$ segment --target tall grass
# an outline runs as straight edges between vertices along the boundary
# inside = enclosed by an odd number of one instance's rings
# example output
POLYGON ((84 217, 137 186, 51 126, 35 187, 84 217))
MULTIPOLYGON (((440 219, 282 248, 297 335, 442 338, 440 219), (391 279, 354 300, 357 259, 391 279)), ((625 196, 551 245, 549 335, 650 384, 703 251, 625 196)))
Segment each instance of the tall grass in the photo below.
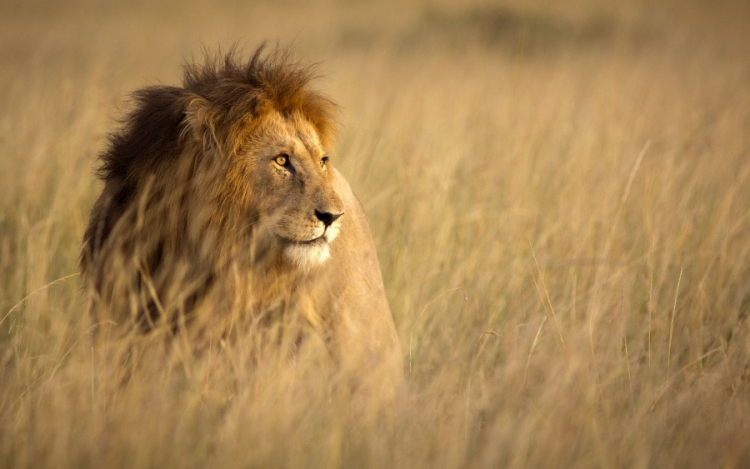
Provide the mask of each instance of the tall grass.
POLYGON ((747 53, 749 10, 741 1, 717 5, 631 3, 606 11, 593 2, 573 1, 551 8, 542 3, 369 5, 357 3, 206 4, 198 2, 124 5, 22 3, 0 6, 0 412, 0 465, 7 467, 542 467, 742 467, 750 462, 750 132, 750 63, 747 53), (402 394, 385 405, 372 395, 352 394, 337 372, 313 355, 299 357, 295 366, 270 350, 259 364, 250 339, 216 345, 199 357, 173 349, 131 353, 151 346, 148 336, 94 347, 76 273, 80 242, 91 205, 100 187, 93 175, 96 153, 127 106, 126 93, 152 82, 177 83, 182 59, 206 45, 242 40, 253 46, 265 36, 293 42, 303 60, 322 60, 326 77, 318 84, 343 106, 343 125, 334 163, 347 177, 365 206, 378 248, 389 300, 402 343, 406 384, 402 394))

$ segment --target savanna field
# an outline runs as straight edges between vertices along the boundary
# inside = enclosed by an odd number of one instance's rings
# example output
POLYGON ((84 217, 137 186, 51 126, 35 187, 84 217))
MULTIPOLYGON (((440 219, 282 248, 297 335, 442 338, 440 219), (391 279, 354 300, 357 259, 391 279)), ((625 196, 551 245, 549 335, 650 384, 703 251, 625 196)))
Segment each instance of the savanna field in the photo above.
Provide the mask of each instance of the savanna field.
POLYGON ((249 468, 286 467, 460 468, 479 467, 750 467, 750 4, 744 1, 629 2, 605 5, 595 0, 423 2, 302 1, 266 2, 59 2, 4 0, 0 5, 0 468, 249 468), (368 215, 403 352, 405 385, 392 400, 351 390, 328 364, 301 354, 293 366, 282 352, 257 354, 252 338, 213 345, 208 353, 191 354, 189 343, 138 356, 136 344, 94 344, 78 271, 82 235, 101 184, 95 177, 96 157, 129 108, 128 93, 151 84, 180 84, 182 63, 232 43, 249 55, 263 39, 286 45, 301 62, 318 62, 321 76, 314 84, 339 103, 341 128, 332 160, 357 193, 368 215))

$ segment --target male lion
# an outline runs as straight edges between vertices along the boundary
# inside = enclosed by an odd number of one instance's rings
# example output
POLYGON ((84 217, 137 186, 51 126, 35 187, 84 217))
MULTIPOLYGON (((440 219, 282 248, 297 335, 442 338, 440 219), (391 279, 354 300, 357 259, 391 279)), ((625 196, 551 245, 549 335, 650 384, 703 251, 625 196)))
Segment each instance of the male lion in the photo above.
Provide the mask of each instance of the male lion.
POLYGON ((335 357, 342 358, 358 352, 365 363, 386 364, 396 376, 401 374, 400 346, 385 294, 375 248, 362 207, 344 177, 331 164, 328 151, 333 143, 335 104, 309 87, 310 69, 289 62, 286 54, 277 51, 264 57, 261 46, 247 63, 240 63, 232 53, 185 67, 182 87, 154 86, 135 92, 135 107, 101 156, 104 187, 94 207, 84 238, 82 272, 93 297, 93 312, 144 331, 160 328, 194 338, 227 334, 233 323, 244 318, 259 323, 292 313, 305 319, 324 340, 335 357))

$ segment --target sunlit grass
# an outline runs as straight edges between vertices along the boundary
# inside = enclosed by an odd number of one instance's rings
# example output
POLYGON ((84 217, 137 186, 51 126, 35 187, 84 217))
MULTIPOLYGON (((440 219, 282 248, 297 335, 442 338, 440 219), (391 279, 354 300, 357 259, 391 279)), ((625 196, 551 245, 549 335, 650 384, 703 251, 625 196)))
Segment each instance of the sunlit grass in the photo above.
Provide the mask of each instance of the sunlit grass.
POLYGON ((503 7, 443 5, 378 8, 358 3, 206 6, 202 4, 100 8, 85 3, 65 9, 46 4, 4 7, 0 19, 0 332, 0 465, 10 467, 549 467, 737 467, 750 461, 750 328, 750 64, 746 52, 748 11, 740 2, 709 10, 698 5, 649 7, 632 3, 610 14, 590 2, 576 1, 567 9, 508 3, 503 7), (178 84, 181 61, 206 45, 247 40, 248 50, 265 37, 291 41, 302 60, 321 61, 326 76, 317 84, 341 104, 343 125, 334 162, 350 181, 368 213, 404 355, 405 389, 392 403, 352 392, 340 375, 312 351, 290 366, 283 351, 258 351, 253 338, 213 344, 209 352, 193 356, 184 346, 162 349, 158 337, 94 344, 76 272, 82 232, 100 184, 94 178, 95 156, 127 106, 126 93, 150 83, 178 84))

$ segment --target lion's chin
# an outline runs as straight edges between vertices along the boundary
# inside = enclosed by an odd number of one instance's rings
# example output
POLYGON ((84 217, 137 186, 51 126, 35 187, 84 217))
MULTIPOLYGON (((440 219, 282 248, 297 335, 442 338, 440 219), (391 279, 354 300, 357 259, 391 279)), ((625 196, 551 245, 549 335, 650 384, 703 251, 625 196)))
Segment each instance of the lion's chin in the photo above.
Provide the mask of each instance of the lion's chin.
POLYGON ((330 257, 330 248, 328 243, 321 239, 321 240, 309 243, 290 243, 285 246, 283 250, 284 257, 294 265, 303 271, 307 271, 326 262, 330 257))

